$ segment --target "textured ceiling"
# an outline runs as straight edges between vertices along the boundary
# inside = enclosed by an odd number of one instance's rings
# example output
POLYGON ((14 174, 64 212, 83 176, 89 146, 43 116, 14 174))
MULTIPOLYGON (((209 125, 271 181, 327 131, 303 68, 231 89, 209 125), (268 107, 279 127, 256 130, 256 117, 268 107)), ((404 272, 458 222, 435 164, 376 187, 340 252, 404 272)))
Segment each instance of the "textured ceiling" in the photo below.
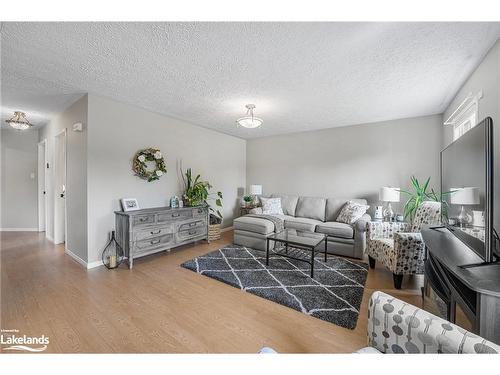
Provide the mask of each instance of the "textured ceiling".
POLYGON ((500 23, 2 23, 2 119, 14 109, 24 110, 41 124, 86 92, 94 93, 236 136, 247 138, 433 114, 442 113, 456 92, 500 35, 500 23), (258 129, 249 130, 235 127, 235 119, 244 114, 246 103, 256 103, 255 115, 264 119, 264 125, 258 129))

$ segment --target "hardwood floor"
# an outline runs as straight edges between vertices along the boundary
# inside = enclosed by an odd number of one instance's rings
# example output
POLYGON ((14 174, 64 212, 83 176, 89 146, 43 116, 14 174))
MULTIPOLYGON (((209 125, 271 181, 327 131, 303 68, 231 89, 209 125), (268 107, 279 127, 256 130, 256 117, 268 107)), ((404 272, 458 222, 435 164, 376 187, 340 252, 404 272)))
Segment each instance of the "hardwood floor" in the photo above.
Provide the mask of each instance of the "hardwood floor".
POLYGON ((119 353, 147 352, 178 353, 254 353, 264 346, 270 346, 280 352, 297 353, 349 353, 366 345, 367 306, 368 298, 374 290, 382 290, 417 306, 421 306, 420 290, 423 280, 421 276, 404 279, 402 291, 393 289, 392 274, 383 268, 370 269, 356 330, 348 330, 242 291, 207 277, 179 267, 182 262, 232 243, 232 232, 225 232, 222 240, 183 247, 137 260, 132 271, 124 267, 111 271, 101 267, 86 271, 64 252, 63 246, 50 243, 42 234, 31 232, 0 232, 1 307, 0 324, 1 329, 18 329, 20 335, 49 336, 48 352, 119 353))

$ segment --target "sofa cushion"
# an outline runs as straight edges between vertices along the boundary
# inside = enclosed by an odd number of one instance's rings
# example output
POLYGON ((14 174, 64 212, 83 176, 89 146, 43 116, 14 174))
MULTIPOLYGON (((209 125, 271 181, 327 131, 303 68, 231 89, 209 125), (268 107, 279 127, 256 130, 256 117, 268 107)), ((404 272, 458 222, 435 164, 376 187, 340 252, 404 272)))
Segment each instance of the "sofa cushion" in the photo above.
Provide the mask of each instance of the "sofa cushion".
POLYGON ((321 221, 313 219, 308 218, 300 217, 285 216, 285 228, 290 229, 295 229, 301 231, 303 231, 314 232, 317 225, 322 223, 321 221))
POLYGON ((281 198, 281 204, 283 212, 286 215, 295 216, 295 213, 298 200, 298 196, 293 195, 273 194, 272 193, 271 197, 276 198, 281 198))
POLYGON ((336 221, 336 219, 340 212, 343 207, 349 200, 357 203, 366 205, 367 203, 366 199, 354 199, 334 198, 328 198, 326 202, 326 216, 325 220, 328 222, 332 221, 336 221))
POLYGON ((322 233, 331 236, 343 238, 349 238, 349 239, 354 237, 354 231, 352 226, 344 223, 336 222, 324 222, 326 223, 321 223, 316 226, 316 232, 322 233))
POLYGON ((348 224, 353 224, 360 219, 365 214, 369 207, 368 205, 362 204, 357 203, 350 200, 344 206, 341 211, 336 220, 338 222, 342 222, 348 224))
POLYGON ((262 205, 262 213, 264 214, 271 215, 275 214, 279 215, 283 215, 284 213, 282 209, 281 202, 281 198, 266 198, 262 197, 260 198, 262 205))
POLYGON ((233 223, 234 230, 240 230, 252 232, 266 235, 274 232, 274 224, 269 220, 262 218, 244 216, 235 219, 233 223))
POLYGON ((296 217, 308 218, 323 221, 325 221, 325 217, 326 199, 318 197, 303 197, 299 197, 295 214, 296 217))

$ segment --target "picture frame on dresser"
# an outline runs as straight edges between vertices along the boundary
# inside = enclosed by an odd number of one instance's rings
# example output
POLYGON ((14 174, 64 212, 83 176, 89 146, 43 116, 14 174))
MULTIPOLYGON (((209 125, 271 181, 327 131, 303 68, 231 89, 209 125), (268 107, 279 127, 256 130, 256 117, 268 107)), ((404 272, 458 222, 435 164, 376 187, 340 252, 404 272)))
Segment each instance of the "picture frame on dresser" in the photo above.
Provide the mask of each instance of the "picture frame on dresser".
POLYGON ((124 212, 136 210, 140 209, 138 202, 136 198, 123 198, 120 200, 122 209, 124 212))

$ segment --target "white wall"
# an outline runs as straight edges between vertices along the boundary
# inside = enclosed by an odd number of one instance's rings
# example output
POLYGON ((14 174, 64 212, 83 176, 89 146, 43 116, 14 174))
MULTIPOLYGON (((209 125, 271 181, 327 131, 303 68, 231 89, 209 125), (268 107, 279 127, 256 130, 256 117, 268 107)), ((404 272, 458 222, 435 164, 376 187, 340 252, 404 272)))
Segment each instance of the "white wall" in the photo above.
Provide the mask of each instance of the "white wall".
POLYGON ((168 205, 170 197, 174 195, 181 196, 182 186, 178 170, 179 164, 182 160, 184 169, 190 167, 213 185, 213 191, 222 191, 224 198, 224 226, 232 225, 232 218, 238 211, 238 191, 245 187, 246 142, 241 139, 219 133, 115 101, 89 94, 88 99, 88 236, 89 262, 98 261, 107 241, 109 233, 115 226, 114 211, 120 209, 119 199, 125 197, 137 198, 142 208, 168 205), (149 182, 140 179, 134 175, 131 169, 133 156, 137 151, 149 147, 157 147, 163 152, 167 166, 167 173, 159 181, 149 182))
POLYGON ((422 181, 431 176, 431 185, 439 190, 439 155, 442 139, 442 115, 431 116, 352 126, 254 139, 247 141, 247 184, 262 184, 265 195, 277 192, 313 196, 353 198, 366 198, 372 205, 378 203, 378 189, 383 186, 392 186, 408 188, 410 176, 414 175, 422 181))
MULTIPOLYGON (((500 38, 461 88, 444 114, 443 118, 447 119, 471 91, 475 95, 482 90, 483 92, 483 98, 479 100, 478 111, 479 109, 479 119, 481 120, 488 116, 493 119, 494 127, 493 135, 494 140, 494 227, 500 231, 500 173, 497 172, 500 165, 500 38)), ((452 126, 447 126, 443 128, 443 140, 445 146, 453 141, 452 126)))
POLYGON ((37 180, 38 130, 30 130, 22 131, 6 129, 1 129, 1 222, 0 227, 3 230, 15 229, 38 230, 37 184, 37 180), (35 175, 31 178, 32 173, 35 175))
MULTIPOLYGON (((443 115, 443 119, 447 119, 466 97, 470 93, 476 95, 479 91, 483 90, 483 97, 479 102, 479 119, 481 120, 488 116, 492 118, 495 125, 495 130, 499 128, 500 124, 500 39, 499 39, 476 69, 467 80, 452 101, 443 115)), ((453 141, 453 131, 452 126, 446 126, 442 128, 444 133, 443 141, 446 146, 453 141)), ((500 131, 495 131, 495 135, 496 144, 500 144, 500 131)), ((500 153, 496 154, 500 159, 500 153)))
POLYGON ((50 168, 49 169, 47 185, 47 197, 48 220, 46 227, 49 238, 54 238, 54 156, 55 136, 65 129, 67 133, 67 165, 66 188, 67 231, 66 248, 83 260, 87 261, 87 133, 87 96, 86 94, 40 130, 39 141, 47 139, 47 151, 50 168), (73 132, 72 127, 75 122, 81 122, 84 126, 83 132, 73 132))

